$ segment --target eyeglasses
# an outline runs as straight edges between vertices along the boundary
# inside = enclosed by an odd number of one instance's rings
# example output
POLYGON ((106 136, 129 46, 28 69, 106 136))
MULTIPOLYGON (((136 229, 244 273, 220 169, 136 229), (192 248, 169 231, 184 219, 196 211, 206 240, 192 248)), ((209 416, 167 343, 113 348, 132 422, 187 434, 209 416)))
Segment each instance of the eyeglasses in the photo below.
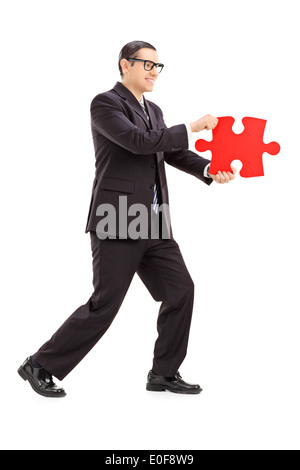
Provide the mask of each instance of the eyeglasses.
POLYGON ((132 58, 126 58, 126 60, 133 62, 144 62, 144 69, 147 71, 151 71, 154 67, 154 65, 157 69, 159 73, 163 70, 164 64, 158 63, 154 63, 153 61, 149 60, 138 59, 132 58))

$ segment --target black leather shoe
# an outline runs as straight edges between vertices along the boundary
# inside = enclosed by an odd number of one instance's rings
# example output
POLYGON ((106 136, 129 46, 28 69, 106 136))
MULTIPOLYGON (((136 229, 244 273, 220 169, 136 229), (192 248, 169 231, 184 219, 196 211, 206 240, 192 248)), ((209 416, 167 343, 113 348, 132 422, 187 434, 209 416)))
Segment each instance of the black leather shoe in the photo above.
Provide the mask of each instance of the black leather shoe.
POLYGON ((152 370, 148 373, 148 382, 145 388, 149 391, 165 391, 167 390, 171 392, 185 394, 199 394, 202 390, 200 385, 194 385, 186 383, 182 378, 179 372, 176 373, 174 377, 167 377, 154 374, 152 370))
POLYGON ((66 396, 66 392, 62 388, 58 388, 54 383, 52 379, 52 375, 42 368, 35 368, 32 364, 29 356, 18 370, 18 374, 26 381, 28 380, 31 386, 35 392, 43 396, 53 398, 61 398, 66 396))

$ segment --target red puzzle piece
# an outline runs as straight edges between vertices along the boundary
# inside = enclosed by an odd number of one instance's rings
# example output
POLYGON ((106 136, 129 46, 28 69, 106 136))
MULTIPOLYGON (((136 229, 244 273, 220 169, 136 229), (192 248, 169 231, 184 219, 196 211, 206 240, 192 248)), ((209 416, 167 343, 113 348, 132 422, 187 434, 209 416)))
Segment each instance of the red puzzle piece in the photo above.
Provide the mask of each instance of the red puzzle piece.
POLYGON ((243 177, 255 177, 264 175, 262 155, 265 151, 272 155, 276 155, 280 152, 280 147, 278 143, 274 142, 267 144, 263 143, 263 137, 266 124, 266 120, 250 117, 243 118, 242 122, 245 128, 241 134, 236 134, 232 131, 232 127, 235 121, 234 117, 218 117, 219 122, 213 131, 213 140, 209 142, 202 139, 196 140, 195 147, 197 151, 202 151, 211 150, 212 154, 212 158, 209 173, 215 175, 219 171, 226 171, 232 172, 231 166, 231 162, 236 159, 240 160, 244 164, 239 174, 243 177))

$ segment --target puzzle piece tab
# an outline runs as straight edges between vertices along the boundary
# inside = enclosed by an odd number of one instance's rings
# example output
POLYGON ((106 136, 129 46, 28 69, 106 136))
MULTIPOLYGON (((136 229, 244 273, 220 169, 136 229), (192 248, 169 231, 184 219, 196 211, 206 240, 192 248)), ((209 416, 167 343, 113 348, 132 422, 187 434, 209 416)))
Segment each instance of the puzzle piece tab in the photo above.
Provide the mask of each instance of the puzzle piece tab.
POLYGON ((212 154, 212 158, 209 173, 215 175, 219 171, 226 171, 232 172, 231 166, 231 162, 236 159, 240 160, 244 164, 239 174, 243 177, 253 177, 264 176, 263 163, 262 154, 266 152, 272 155, 277 155, 281 149, 277 142, 272 142, 266 145, 263 141, 264 132, 267 121, 266 120, 250 117, 244 117, 242 120, 245 130, 240 134, 236 134, 231 130, 235 120, 232 116, 218 117, 218 123, 213 132, 213 138, 211 142, 201 139, 197 140, 195 144, 196 151, 202 151, 211 150, 212 154))

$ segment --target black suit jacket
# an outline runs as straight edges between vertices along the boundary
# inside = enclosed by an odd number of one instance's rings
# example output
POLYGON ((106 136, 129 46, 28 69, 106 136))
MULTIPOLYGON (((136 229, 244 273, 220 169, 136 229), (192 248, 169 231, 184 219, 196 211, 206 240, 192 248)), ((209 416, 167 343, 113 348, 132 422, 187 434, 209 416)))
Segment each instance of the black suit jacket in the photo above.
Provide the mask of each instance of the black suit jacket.
MULTIPOLYGON (((198 178, 207 184, 211 184, 213 179, 204 177, 204 168, 210 161, 189 150, 188 136, 185 124, 176 125, 169 128, 164 123, 162 110, 154 103, 145 99, 145 103, 150 119, 150 123, 136 97, 120 82, 117 82, 111 90, 97 95, 91 102, 91 125, 96 159, 95 163, 96 169, 88 217, 85 232, 96 231, 96 227, 101 217, 96 215, 97 208, 100 204, 109 203, 114 206, 118 215, 119 205, 119 196, 127 196, 128 207, 135 203, 143 203, 150 211, 153 200, 153 187, 155 180, 155 174, 157 168, 160 184, 161 198, 160 203, 169 203, 167 183, 164 164, 165 162, 198 178)), ((118 237, 119 226, 117 222, 116 233, 108 234, 118 237)), ((129 224, 134 217, 128 217, 129 224)))

